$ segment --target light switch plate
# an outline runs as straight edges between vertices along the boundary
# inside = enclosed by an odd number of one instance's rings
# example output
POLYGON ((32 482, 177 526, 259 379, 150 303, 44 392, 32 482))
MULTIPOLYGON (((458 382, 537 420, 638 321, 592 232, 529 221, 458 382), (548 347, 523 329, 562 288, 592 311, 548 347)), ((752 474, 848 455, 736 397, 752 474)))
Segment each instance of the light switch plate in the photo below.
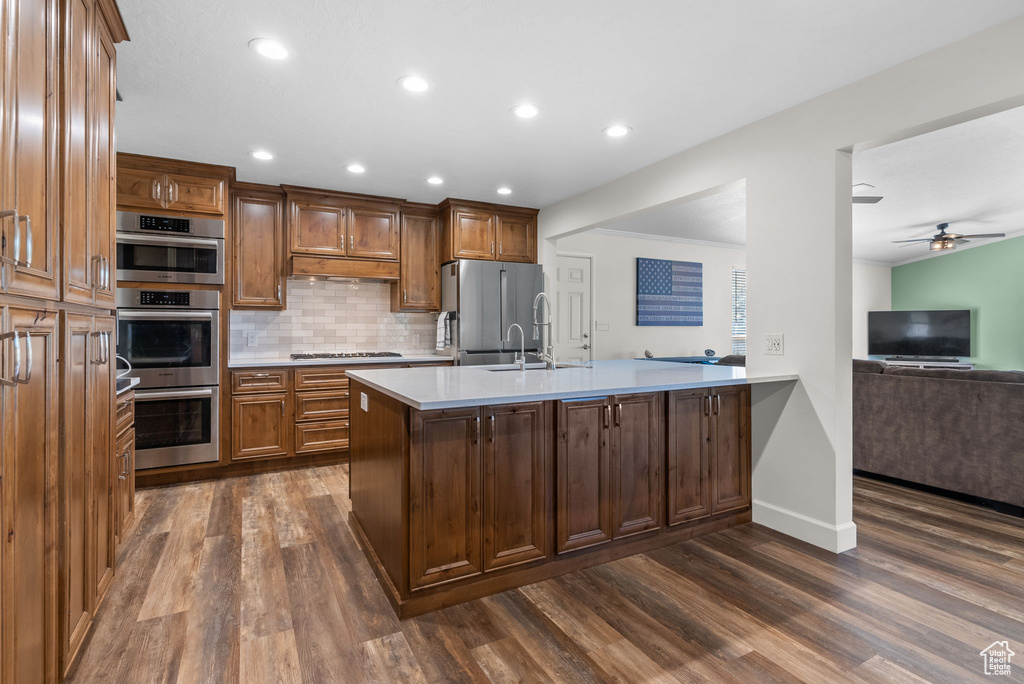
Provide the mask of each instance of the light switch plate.
POLYGON ((360 406, 363 411, 368 413, 368 394, 361 392, 360 395, 360 406))
POLYGON ((767 355, 784 355, 784 335, 780 333, 774 334, 765 334, 763 338, 763 352, 767 355))
POLYGON ((610 322, 595 322, 595 331, 610 331, 610 322))
POLYGON ((247 347, 253 347, 257 346, 258 342, 258 331, 250 331, 246 333, 247 347))

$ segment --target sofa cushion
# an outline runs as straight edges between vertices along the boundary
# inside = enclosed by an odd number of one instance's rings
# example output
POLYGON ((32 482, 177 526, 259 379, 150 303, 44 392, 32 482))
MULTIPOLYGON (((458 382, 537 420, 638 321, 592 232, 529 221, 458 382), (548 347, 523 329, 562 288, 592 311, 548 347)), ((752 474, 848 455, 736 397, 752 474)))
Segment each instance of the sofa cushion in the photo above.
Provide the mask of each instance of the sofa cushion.
POLYGON ((966 380, 986 382, 996 382, 1024 384, 1024 371, 972 370, 963 370, 944 368, 918 368, 895 366, 887 366, 883 372, 887 375, 909 377, 915 377, 956 380, 966 380))
POLYGON ((745 367, 745 355, 728 355, 721 358, 717 363, 724 366, 741 366, 745 367))
POLYGON ((869 360, 853 359, 853 372, 858 373, 867 373, 880 374, 887 368, 887 364, 881 361, 873 360, 869 360))

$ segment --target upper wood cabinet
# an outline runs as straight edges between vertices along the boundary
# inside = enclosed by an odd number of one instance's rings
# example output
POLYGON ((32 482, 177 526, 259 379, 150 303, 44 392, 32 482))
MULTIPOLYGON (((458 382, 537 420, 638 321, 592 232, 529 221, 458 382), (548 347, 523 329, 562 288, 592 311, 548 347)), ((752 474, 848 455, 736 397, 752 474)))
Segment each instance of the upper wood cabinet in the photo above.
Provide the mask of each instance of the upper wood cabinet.
POLYGON ((284 309, 286 301, 286 248, 284 238, 284 193, 275 187, 236 183, 232 188, 232 239, 233 277, 232 304, 234 308, 284 309))
POLYGON ((114 305, 115 239, 115 190, 114 109, 116 94, 116 56, 113 40, 100 8, 94 0, 73 0, 64 5, 64 66, 67 76, 63 83, 65 132, 61 163, 64 191, 61 213, 63 256, 63 300, 71 302, 109 307, 114 305))
POLYGON ((336 192, 284 186, 287 196, 287 214, 290 252, 292 256, 299 255, 391 261, 399 261, 400 241, 398 214, 401 200, 352 195, 336 192))
POLYGON ((436 213, 425 209, 408 211, 404 208, 401 217, 401 261, 399 282, 392 285, 392 311, 440 311, 439 219, 436 213))
POLYGON ((532 209, 449 199, 441 203, 442 233, 442 262, 460 259, 536 262, 537 238, 536 221, 537 211, 532 209))
POLYGON ((228 187, 234 176, 234 168, 121 153, 117 156, 118 162, 116 185, 117 191, 117 205, 121 208, 159 210, 167 210, 189 214, 226 215, 228 187))

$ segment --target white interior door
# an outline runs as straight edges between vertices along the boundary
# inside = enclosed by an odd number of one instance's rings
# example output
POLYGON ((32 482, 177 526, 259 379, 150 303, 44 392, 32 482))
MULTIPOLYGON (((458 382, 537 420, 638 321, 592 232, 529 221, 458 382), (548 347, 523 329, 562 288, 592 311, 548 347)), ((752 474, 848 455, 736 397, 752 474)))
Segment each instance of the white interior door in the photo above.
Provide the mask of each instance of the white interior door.
POLYGON ((585 362, 592 359, 592 257, 563 255, 559 254, 557 258, 557 271, 558 289, 556 310, 557 316, 555 346, 555 358, 560 362, 585 362))

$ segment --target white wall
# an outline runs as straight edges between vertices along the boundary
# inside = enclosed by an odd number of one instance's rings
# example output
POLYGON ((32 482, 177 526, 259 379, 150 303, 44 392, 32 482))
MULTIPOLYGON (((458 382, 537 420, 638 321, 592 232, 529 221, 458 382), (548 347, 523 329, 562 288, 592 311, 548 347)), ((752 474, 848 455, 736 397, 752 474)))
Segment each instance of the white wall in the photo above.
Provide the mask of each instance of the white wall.
POLYGON ((869 311, 891 311, 891 266, 854 262, 853 269, 852 307, 853 311, 853 358, 868 359, 867 342, 867 315, 869 311))
POLYGON ((541 259, 550 282, 556 258, 554 239, 745 179, 747 191, 748 332, 754 341, 767 332, 785 334, 785 356, 748 355, 748 372, 797 372, 801 381, 788 387, 754 386, 753 474, 754 520, 828 549, 843 551, 856 545, 856 528, 852 521, 852 211, 850 199, 852 174, 850 150, 900 139, 1024 103, 1024 17, 1018 17, 681 153, 609 183, 543 209, 540 215, 541 259))
POLYGON ((721 356, 731 353, 731 277, 733 268, 745 268, 745 253, 743 249, 714 246, 640 236, 587 232, 560 239, 557 243, 557 251, 595 255, 593 279, 595 322, 608 322, 611 329, 607 331, 593 330, 594 359, 639 358, 647 348, 657 356, 702 356, 705 349, 712 348, 721 356), (635 324, 636 302, 636 261, 638 257, 698 262, 703 264, 704 292, 703 327, 677 326, 640 327, 635 324))

